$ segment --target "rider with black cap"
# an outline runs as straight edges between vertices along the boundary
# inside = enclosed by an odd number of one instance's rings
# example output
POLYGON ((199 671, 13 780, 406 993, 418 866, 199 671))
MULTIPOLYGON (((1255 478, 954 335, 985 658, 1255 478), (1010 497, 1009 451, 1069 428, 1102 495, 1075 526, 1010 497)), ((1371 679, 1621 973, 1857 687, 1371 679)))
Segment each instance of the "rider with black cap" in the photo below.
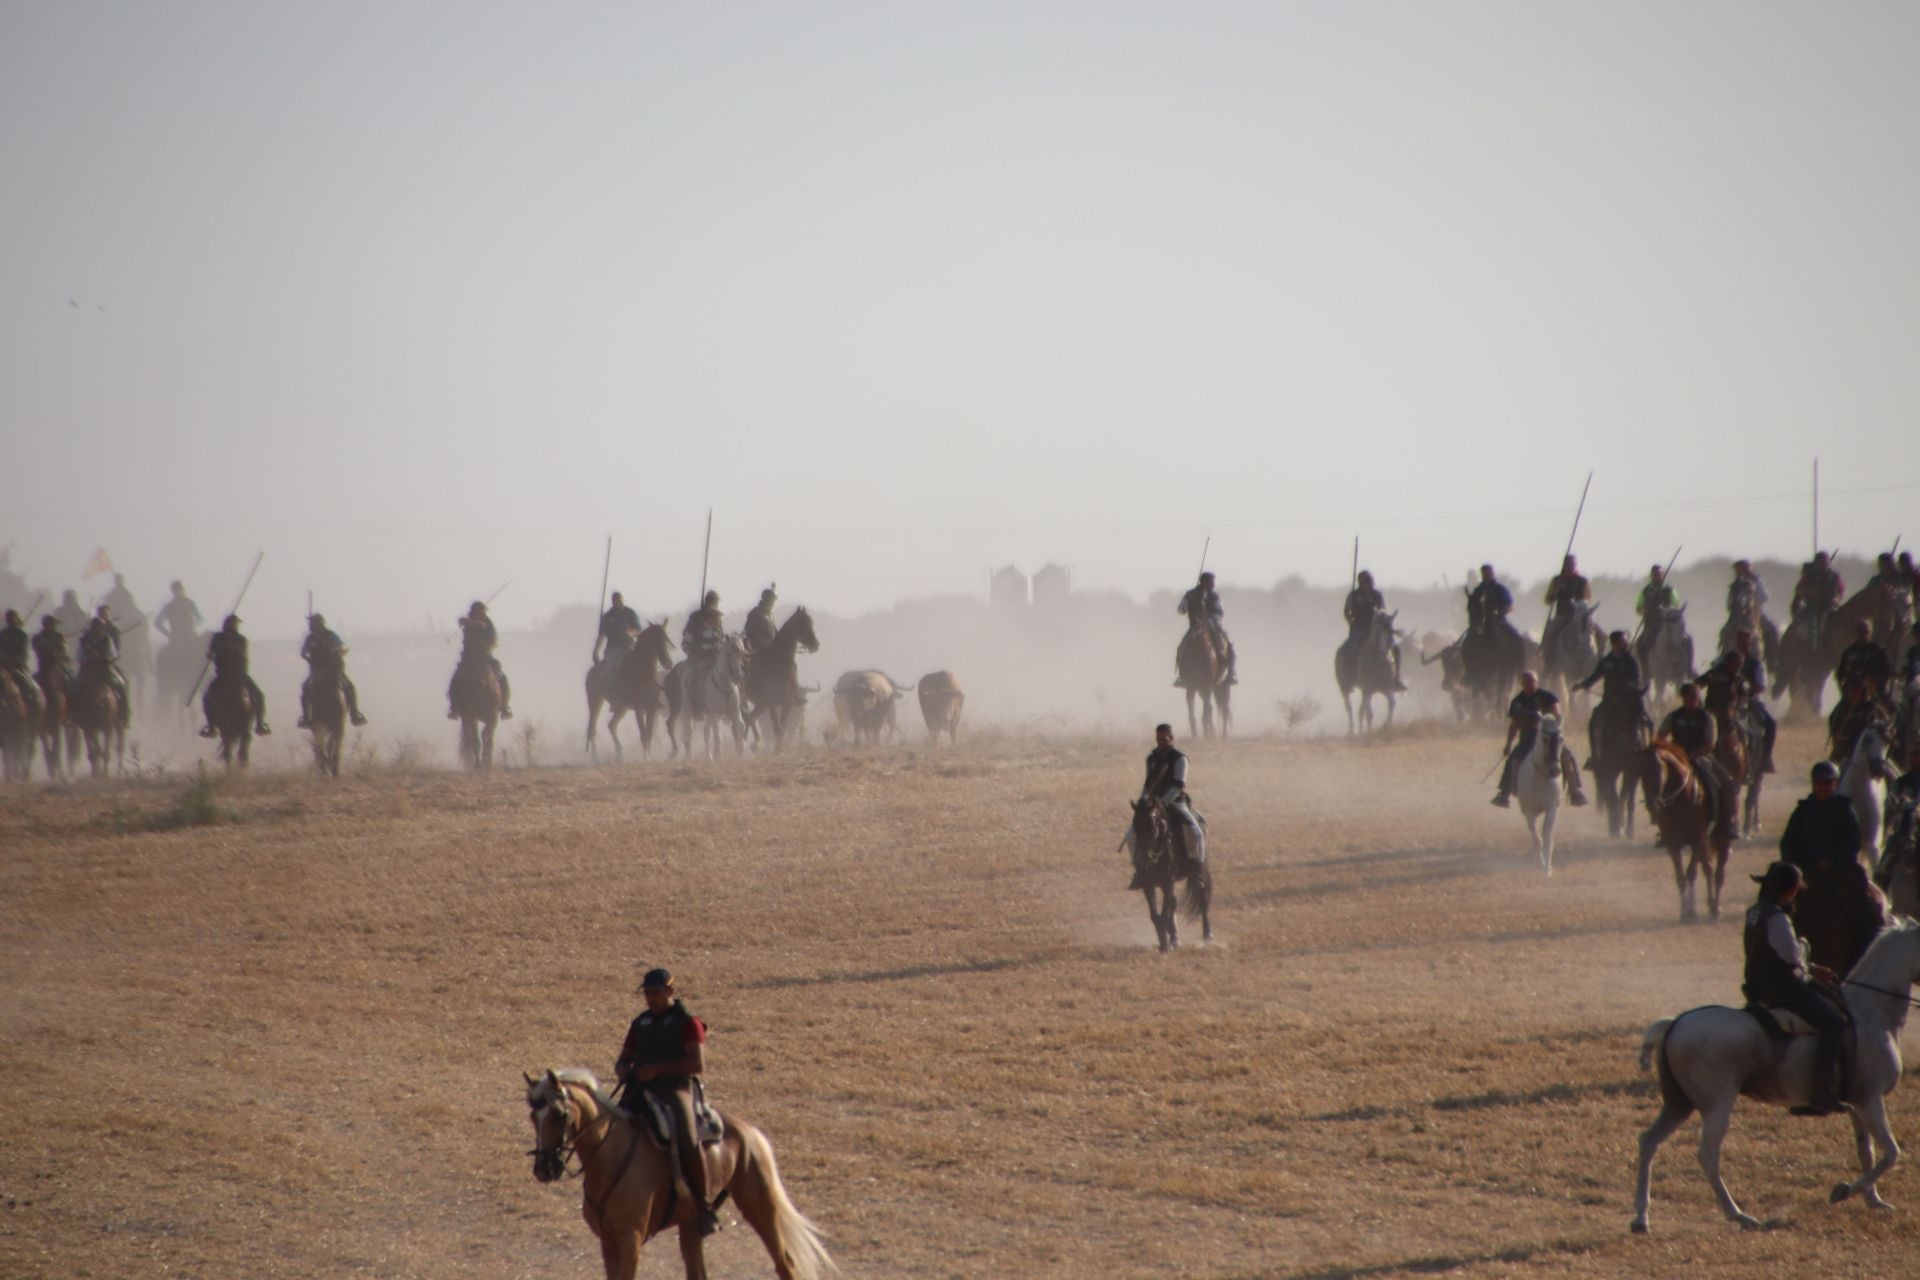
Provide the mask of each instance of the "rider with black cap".
POLYGON ((1742 992, 1751 1003, 1780 1007, 1797 1015, 1815 1028, 1818 1036, 1809 1100, 1790 1110, 1798 1116, 1825 1116, 1844 1110, 1835 1088, 1842 1034, 1848 1025, 1846 1013, 1828 994, 1814 985, 1815 981, 1831 986, 1837 980, 1833 971, 1808 960, 1806 944, 1795 931, 1791 917, 1792 903, 1802 890, 1805 880, 1800 868, 1789 862, 1774 862, 1762 876, 1751 877, 1760 887, 1755 904, 1747 911, 1744 934, 1745 966, 1742 992))
POLYGON ((653 968, 645 974, 640 988, 648 1007, 632 1021, 613 1071, 626 1088, 624 1106, 638 1114, 643 1093, 659 1099, 674 1117, 674 1147, 688 1192, 699 1207, 698 1228, 703 1236, 718 1232, 721 1224, 712 1207, 706 1164, 702 1157, 693 1102, 693 1080, 704 1073, 707 1026, 676 996, 672 973, 666 968, 653 968))

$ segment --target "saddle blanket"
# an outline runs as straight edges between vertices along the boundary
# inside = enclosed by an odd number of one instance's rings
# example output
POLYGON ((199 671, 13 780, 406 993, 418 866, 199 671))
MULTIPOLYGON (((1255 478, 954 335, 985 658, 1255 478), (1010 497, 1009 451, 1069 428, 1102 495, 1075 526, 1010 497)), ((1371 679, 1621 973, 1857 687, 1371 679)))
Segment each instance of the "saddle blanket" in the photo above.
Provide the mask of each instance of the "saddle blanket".
MULTIPOLYGON (((651 1093, 640 1095, 645 1103, 644 1116, 647 1122, 646 1129, 656 1145, 664 1149, 671 1149, 676 1119, 673 1111, 660 1099, 651 1093)), ((707 1104, 701 1084, 696 1080, 694 1084, 694 1111, 701 1146, 720 1145, 724 1136, 724 1123, 717 1111, 707 1104)))
POLYGON ((1813 1026, 1798 1015, 1784 1008, 1748 1003, 1743 1010, 1757 1019, 1771 1038, 1778 1039, 1819 1034, 1813 1026))

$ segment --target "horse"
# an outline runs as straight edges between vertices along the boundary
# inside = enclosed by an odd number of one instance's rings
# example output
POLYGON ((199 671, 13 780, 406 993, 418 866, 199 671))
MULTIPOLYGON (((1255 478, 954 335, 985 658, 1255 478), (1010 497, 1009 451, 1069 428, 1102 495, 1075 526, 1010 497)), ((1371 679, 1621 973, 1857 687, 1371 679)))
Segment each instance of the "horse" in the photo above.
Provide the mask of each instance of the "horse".
POLYGON ((1770 620, 1765 615, 1757 599, 1750 596, 1744 608, 1730 610, 1719 636, 1717 652, 1724 654, 1735 649, 1736 636, 1744 630, 1750 637, 1754 654, 1760 658, 1770 679, 1777 680, 1780 660, 1780 635, 1770 620))
POLYGON ((1873 878, 1889 900, 1893 912, 1903 916, 1920 915, 1920 807, 1911 796, 1897 794, 1888 809, 1885 837, 1873 878))
POLYGON ((126 707, 119 692, 109 678, 105 663, 91 659, 83 665, 75 683, 71 716, 84 739, 90 772, 96 778, 117 770, 123 773, 126 731, 125 720, 126 707))
POLYGON ((1639 754, 1646 744, 1649 727, 1643 701, 1635 698, 1631 718, 1612 709, 1604 699, 1593 717, 1593 753, 1588 770, 1594 774, 1597 796, 1607 815, 1609 835, 1614 838, 1632 838, 1635 825, 1635 799, 1639 784, 1639 754))
POLYGON ((1230 697, 1231 685, 1227 683, 1228 669, 1225 646, 1218 638, 1216 630, 1204 621, 1193 621, 1182 638, 1176 651, 1177 685, 1185 690, 1191 736, 1214 736, 1214 705, 1217 700, 1220 711, 1220 737, 1229 737, 1231 722, 1230 697), (1196 723, 1195 714, 1196 697, 1202 706, 1202 719, 1196 723))
POLYGON ((1351 636, 1336 649, 1334 671, 1349 721, 1349 735, 1356 733, 1356 720, 1351 695, 1357 691, 1361 697, 1357 728, 1369 732, 1375 727, 1371 700, 1377 694, 1384 695, 1387 705, 1386 719, 1381 728, 1391 728, 1396 702, 1397 681, 1392 657, 1395 613, 1374 613, 1368 633, 1358 638, 1351 636))
POLYGON ((767 644, 751 655, 745 671, 742 694, 746 707, 745 716, 747 727, 757 734, 757 721, 764 714, 772 728, 775 750, 783 747, 792 717, 804 711, 804 698, 797 671, 797 652, 817 653, 820 647, 810 615, 804 607, 798 607, 767 644))
POLYGON ((1671 856, 1680 903, 1681 922, 1697 921, 1696 876, 1704 881, 1710 917, 1717 920, 1731 841, 1717 822, 1710 791, 1698 777, 1686 752, 1671 740, 1660 736, 1640 751, 1640 784, 1650 818, 1655 822, 1660 844, 1671 856))
POLYGON ((502 691, 490 658, 483 654, 472 659, 459 661, 454 674, 451 687, 451 701, 460 723, 459 752, 461 763, 471 769, 482 771, 490 769, 494 742, 503 702, 502 691))
POLYGON ((1875 624, 1875 641, 1886 648, 1888 641, 1881 633, 1882 620, 1893 616, 1889 597, 1894 594, 1882 585, 1871 585, 1857 593, 1821 621, 1810 608, 1795 616, 1782 636, 1778 679, 1792 697, 1790 712, 1797 717, 1807 710, 1817 715, 1821 710, 1825 685, 1845 648, 1852 643, 1858 621, 1865 619, 1875 624))
POLYGON ((202 696, 203 711, 219 738, 218 757, 229 768, 246 768, 250 762, 250 748, 258 713, 248 681, 244 678, 216 676, 202 696))
POLYGON ((1212 941, 1210 910, 1212 887, 1204 829, 1199 834, 1201 849, 1182 853, 1175 848, 1165 803, 1157 797, 1145 797, 1131 802, 1132 820, 1122 845, 1133 854, 1136 866, 1140 869, 1138 878, 1162 954, 1178 946, 1176 882, 1186 879, 1189 891, 1184 913, 1189 922, 1198 917, 1202 924, 1203 941, 1212 941), (1156 890, 1160 901, 1156 908, 1156 890))
MULTIPOLYGON (((1656 1068, 1663 1108, 1640 1137, 1632 1232, 1647 1233, 1651 1167, 1660 1145, 1697 1109, 1703 1118, 1699 1161, 1726 1217, 1746 1229, 1760 1229, 1761 1221, 1739 1209, 1720 1175, 1721 1152, 1735 1102, 1743 1095, 1774 1106, 1803 1105, 1813 1093, 1814 1036, 1799 1033, 1778 1044, 1749 1012, 1722 1006, 1707 1006, 1652 1023, 1643 1034, 1640 1068, 1656 1068)), ((1841 982, 1842 998, 1851 1017, 1851 1069, 1839 1095, 1849 1106, 1862 1177, 1834 1186, 1828 1200, 1836 1204, 1858 1194, 1874 1209, 1890 1208, 1875 1186, 1897 1161, 1898 1148, 1890 1128, 1885 1099, 1903 1075, 1898 1043, 1907 1015, 1913 983, 1920 980, 1920 922, 1907 920, 1880 933, 1841 982)))
POLYGON ((664 619, 659 623, 649 623, 638 635, 632 648, 614 663, 609 655, 591 666, 584 681, 589 710, 585 744, 590 755, 597 756, 596 728, 602 703, 611 707, 607 726, 617 761, 624 753, 617 731, 620 720, 631 710, 638 729, 643 757, 649 755, 658 717, 665 704, 662 676, 675 649, 664 619))
POLYGON ((665 685, 669 711, 667 724, 672 754, 693 753, 688 722, 696 720, 703 722, 707 759, 714 760, 718 747, 721 721, 725 720, 732 732, 737 754, 744 754, 745 726, 742 714, 740 688, 744 674, 745 650, 739 634, 728 634, 713 655, 703 661, 683 660, 669 671, 665 685))
POLYGON ((1745 695, 1734 696, 1728 683, 1715 681, 1707 684, 1704 705, 1714 717, 1716 725, 1715 759, 1727 771, 1740 795, 1740 834, 1748 837, 1760 829, 1760 799, 1765 776, 1761 767, 1764 749, 1764 730, 1748 715, 1749 697, 1745 695))
MULTIPOLYGON (((599 1240, 606 1280, 635 1280, 643 1244, 670 1227, 675 1227, 688 1280, 705 1277, 704 1247, 695 1206, 685 1192, 673 1151, 663 1148, 601 1090, 593 1073, 580 1069, 548 1070, 538 1078, 522 1073, 535 1141, 532 1174, 543 1185, 561 1179, 576 1159, 582 1180, 583 1218, 599 1240)), ((702 1147, 711 1186, 719 1188, 715 1204, 729 1198, 766 1247, 780 1280, 817 1280, 834 1266, 817 1228, 797 1210, 781 1181, 771 1144, 758 1129, 722 1112, 723 1135, 719 1143, 702 1147)))
POLYGON ((1558 693, 1571 714, 1573 707, 1574 683, 1589 674, 1597 661, 1598 649, 1597 643, 1598 629, 1592 620, 1599 603, 1574 603, 1570 616, 1548 624, 1550 634, 1542 637, 1540 685, 1558 693))
POLYGON ((1863 848, 1874 849, 1879 846, 1886 793, 1886 784, 1896 775, 1888 761, 1888 734, 1881 721, 1873 719, 1859 734, 1839 778, 1839 793, 1851 800, 1860 826, 1863 848))
POLYGON ((1642 636, 1636 648, 1641 668, 1652 688, 1656 706, 1666 703, 1667 691, 1694 677, 1694 646, 1685 624, 1686 605, 1676 607, 1659 607, 1660 625, 1642 636))
POLYGON ((177 728, 189 727, 192 686, 203 669, 208 642, 208 635, 177 632, 158 650, 154 660, 156 701, 165 718, 177 728))
POLYGON ((79 731, 72 721, 70 682, 61 674, 41 682, 42 708, 35 735, 40 745, 48 778, 53 781, 72 776, 77 765, 80 743, 79 731))
POLYGON ((38 725, 37 702, 30 701, 18 682, 26 680, 26 676, 13 677, 0 672, 0 776, 9 781, 27 781, 30 776, 34 751, 37 745, 38 725))
POLYGON ((1500 718, 1505 699, 1528 662, 1528 640, 1504 618, 1477 620, 1459 640, 1460 670, 1458 682, 1467 691, 1470 714, 1477 719, 1500 718))
POLYGON ((342 748, 348 722, 348 709, 342 671, 321 666, 314 669, 309 678, 307 690, 308 720, 315 762, 322 773, 335 778, 339 777, 342 748))
POLYGON ((1531 855, 1538 857, 1544 873, 1551 877, 1555 834, 1564 778, 1559 774, 1564 741, 1559 717, 1546 713, 1540 717, 1533 742, 1526 753, 1516 762, 1514 770, 1514 792, 1528 827, 1531 855))

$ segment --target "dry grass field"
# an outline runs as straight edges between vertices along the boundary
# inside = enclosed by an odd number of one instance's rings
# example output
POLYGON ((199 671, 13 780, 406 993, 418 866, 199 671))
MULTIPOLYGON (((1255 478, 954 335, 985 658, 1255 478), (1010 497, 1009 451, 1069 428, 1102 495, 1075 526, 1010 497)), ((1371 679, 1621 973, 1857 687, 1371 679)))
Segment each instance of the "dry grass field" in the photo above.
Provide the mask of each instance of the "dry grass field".
MULTIPOLYGON (((1722 922, 1681 927, 1666 858, 1645 842, 1611 843, 1594 811, 1568 812, 1554 879, 1528 865, 1520 816, 1488 807, 1489 740, 1418 728, 1374 742, 1260 740, 1194 747, 1196 792, 1213 823, 1219 942, 1162 957, 1115 846, 1148 742, 979 734, 950 754, 909 746, 704 764, 500 771, 487 778, 386 768, 339 781, 267 771, 217 787, 218 824, 169 827, 185 778, 0 793, 0 1274, 9 1277, 598 1277, 598 1252, 580 1217, 578 1184, 536 1185, 519 1072, 572 1064, 608 1072, 647 965, 668 963, 708 1023, 715 1100, 769 1132, 791 1191, 851 1277, 1354 1278, 1455 1272, 1475 1276, 1886 1276, 1910 1272, 1920 1249, 1920 1176, 1903 1167, 1885 1183, 1894 1215, 1825 1201, 1854 1158, 1847 1124, 1742 1107, 1728 1149, 1730 1186, 1776 1229, 1744 1235, 1722 1220, 1692 1158, 1697 1122, 1669 1144, 1656 1171, 1653 1237, 1627 1234, 1634 1139, 1656 1108, 1634 1057, 1649 1020, 1702 1002, 1738 1000, 1740 913, 1769 846, 1737 846, 1722 922)), ((737 1222, 708 1249, 716 1276, 772 1275, 758 1242, 737 1222)), ((1777 832, 1813 742, 1789 734, 1767 818, 1777 832)), ((670 1240, 643 1253, 643 1275, 679 1275, 670 1240)), ((1897 1093, 1895 1131, 1920 1143, 1920 1106, 1897 1093)))

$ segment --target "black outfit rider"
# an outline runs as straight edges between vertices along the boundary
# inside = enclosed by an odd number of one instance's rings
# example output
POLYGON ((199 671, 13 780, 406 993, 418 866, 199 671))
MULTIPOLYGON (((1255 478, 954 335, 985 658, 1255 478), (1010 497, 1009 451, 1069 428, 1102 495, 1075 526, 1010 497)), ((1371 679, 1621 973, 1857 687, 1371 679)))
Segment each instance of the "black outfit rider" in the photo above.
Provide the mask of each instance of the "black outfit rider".
POLYGON ((459 713, 453 705, 461 671, 471 662, 482 662, 489 666, 499 686, 501 695, 501 720, 512 720, 510 685, 500 661, 492 654, 498 644, 498 631, 484 609, 477 603, 466 616, 457 620, 462 633, 461 653, 448 689, 448 719, 459 719, 459 713))
POLYGON ((1857 641, 1842 652, 1837 664, 1835 678, 1836 686, 1844 690, 1850 682, 1857 679, 1867 682, 1869 698, 1885 695, 1892 681, 1893 669, 1891 660, 1885 649, 1869 638, 1857 641))
POLYGON ((1593 757, 1599 755, 1600 736, 1606 724, 1629 722, 1636 731, 1647 715, 1643 699, 1644 689, 1640 665, 1631 651, 1610 650, 1597 661, 1593 671, 1573 687, 1585 691, 1602 682, 1601 702, 1588 724, 1590 756, 1586 767, 1593 768, 1593 757))
POLYGON ((1742 992, 1751 1003, 1783 1008, 1801 1017, 1819 1032, 1809 1103, 1791 1109, 1795 1115, 1830 1115, 1842 1109, 1835 1087, 1842 1036, 1849 1022, 1841 1007, 1809 980, 1804 946, 1791 924, 1791 900, 1801 884, 1801 873, 1790 864, 1775 863, 1760 880, 1758 900, 1747 912, 1744 931, 1745 964, 1742 992))
POLYGON ((1513 598, 1508 588, 1497 580, 1481 580, 1468 595, 1468 614, 1470 625, 1477 627, 1488 626, 1507 617, 1513 606, 1513 598))
MULTIPOLYGON (((636 643, 636 636, 642 629, 642 624, 635 610, 622 601, 613 605, 601 616, 597 638, 600 646, 604 646, 601 652, 615 668, 636 643)), ((596 661, 600 661, 600 655, 596 655, 596 661)))
MULTIPOLYGON (((677 996, 656 1013, 650 997, 649 1007, 632 1020, 615 1069, 625 1088, 624 1106, 631 1112, 641 1114, 643 1094, 657 1098, 674 1117, 674 1149, 688 1190, 698 1206, 701 1234, 712 1234, 721 1225, 711 1206, 707 1168, 701 1154, 694 1104, 694 1078, 685 1074, 654 1074, 643 1080, 636 1075, 636 1069, 682 1064, 707 1041, 707 1026, 688 1010, 677 996)), ((652 988, 671 994, 672 975, 664 969, 653 969, 643 979, 642 991, 652 988)))
POLYGON ((1735 783, 1731 776, 1714 756, 1718 738, 1717 723, 1712 712, 1701 706, 1691 708, 1683 705, 1669 713, 1658 728, 1659 736, 1666 737, 1687 753, 1696 774, 1707 788, 1710 811, 1716 815, 1717 835, 1730 841, 1735 832, 1735 783))
MULTIPOLYGON (((1558 697, 1549 689, 1538 687, 1530 691, 1523 689, 1510 700, 1508 711, 1509 727, 1518 730, 1518 735, 1506 755, 1501 774, 1498 793, 1491 803, 1502 808, 1508 807, 1515 780, 1515 769, 1534 744, 1542 715, 1558 712, 1558 697)), ((1577 806, 1586 804, 1577 770, 1568 770, 1568 784, 1573 793, 1573 804, 1577 806)), ((1563 746, 1563 760, 1551 763, 1549 773, 1565 767, 1567 754, 1563 746)))
POLYGON ((310 726, 312 676, 326 673, 337 679, 346 698, 352 725, 363 726, 368 722, 359 707, 356 687, 345 671, 346 646, 339 635, 326 626, 321 615, 315 614, 310 619, 310 630, 303 640, 300 656, 310 667, 310 678, 302 684, 301 713, 297 727, 306 728, 310 726))
MULTIPOLYGON (((249 672, 249 647, 247 638, 234 627, 224 627, 210 638, 208 652, 214 671, 214 686, 226 681, 242 681, 252 697, 256 719, 255 733, 267 737, 271 732, 265 720, 265 696, 249 672)), ((210 738, 218 735, 212 723, 211 711, 207 710, 207 722, 200 732, 200 736, 210 738)), ((212 702, 213 687, 209 686, 207 694, 203 696, 203 710, 212 702)))

